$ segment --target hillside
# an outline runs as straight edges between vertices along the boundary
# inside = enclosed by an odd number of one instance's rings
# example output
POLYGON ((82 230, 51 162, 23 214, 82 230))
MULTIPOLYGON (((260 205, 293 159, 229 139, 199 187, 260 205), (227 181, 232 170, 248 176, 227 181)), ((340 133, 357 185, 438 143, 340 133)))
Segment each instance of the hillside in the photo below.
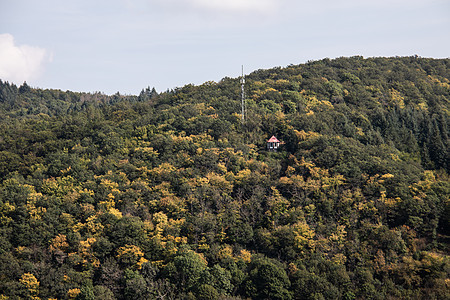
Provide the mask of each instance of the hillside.
POLYGON ((0 299, 42 298, 75 299, 418 299, 449 299, 450 241, 450 139, 450 60, 414 57, 374 58, 350 57, 309 62, 305 64, 256 71, 246 76, 247 117, 241 123, 239 78, 225 78, 218 82, 207 82, 199 86, 189 85, 160 93, 148 87, 136 96, 92 94, 36 89, 24 84, 19 87, 0 80, 0 299), (273 135, 283 142, 278 152, 266 151, 266 141, 273 135))

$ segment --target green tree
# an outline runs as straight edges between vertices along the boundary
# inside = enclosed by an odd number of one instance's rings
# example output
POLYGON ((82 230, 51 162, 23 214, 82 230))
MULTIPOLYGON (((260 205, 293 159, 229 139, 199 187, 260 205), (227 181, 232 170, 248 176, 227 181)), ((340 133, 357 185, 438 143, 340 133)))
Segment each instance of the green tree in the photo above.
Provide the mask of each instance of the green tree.
POLYGON ((182 288, 187 291, 194 291, 201 283, 201 279, 205 272, 207 272, 207 264, 205 260, 202 255, 191 250, 185 250, 173 259, 174 272, 170 274, 174 280, 174 281, 179 283, 182 288))
POLYGON ((249 277, 245 283, 245 291, 248 296, 257 299, 292 299, 292 294, 289 290, 291 284, 285 270, 272 260, 262 257, 253 259, 249 266, 249 277))

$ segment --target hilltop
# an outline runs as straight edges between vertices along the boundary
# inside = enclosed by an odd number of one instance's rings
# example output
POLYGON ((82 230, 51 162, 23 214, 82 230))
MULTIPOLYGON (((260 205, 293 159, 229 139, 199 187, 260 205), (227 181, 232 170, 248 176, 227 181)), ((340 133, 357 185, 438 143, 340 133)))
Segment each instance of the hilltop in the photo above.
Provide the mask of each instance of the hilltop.
POLYGON ((182 87, 159 93, 148 86, 138 95, 108 95, 37 89, 24 84, 19 87, 0 80, 0 294, 12 298, 149 299, 363 299, 448 298, 450 205, 449 156, 450 60, 415 57, 376 58, 349 57, 257 71, 246 76, 246 119, 241 121, 239 78, 225 78, 220 81, 182 87), (267 151, 266 142, 273 135, 283 142, 278 152, 267 151))

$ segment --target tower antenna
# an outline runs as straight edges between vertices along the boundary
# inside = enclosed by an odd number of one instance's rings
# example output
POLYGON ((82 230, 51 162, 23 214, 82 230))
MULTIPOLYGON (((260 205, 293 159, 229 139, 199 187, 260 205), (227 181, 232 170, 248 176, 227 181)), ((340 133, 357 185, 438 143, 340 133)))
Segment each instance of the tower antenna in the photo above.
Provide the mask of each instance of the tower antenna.
POLYGON ((244 67, 242 64, 242 69, 241 86, 241 101, 242 117, 242 122, 246 121, 245 120, 245 94, 244 90, 245 82, 244 71, 244 67))

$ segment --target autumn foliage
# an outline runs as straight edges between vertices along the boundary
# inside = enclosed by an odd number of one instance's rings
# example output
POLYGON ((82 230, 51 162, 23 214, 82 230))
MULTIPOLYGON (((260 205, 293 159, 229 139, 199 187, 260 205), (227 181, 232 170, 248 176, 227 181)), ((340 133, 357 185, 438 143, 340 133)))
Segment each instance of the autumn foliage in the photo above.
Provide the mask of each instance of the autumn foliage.
POLYGON ((91 94, 18 87, 0 80, 0 299, 377 299, 450 299, 449 256, 450 200, 449 161, 450 63, 449 59, 352 57, 316 61, 289 67, 255 71, 246 77, 247 119, 240 122, 239 79, 229 78, 196 86, 190 85, 159 93, 149 87, 136 96, 91 94), (283 142, 278 152, 266 152, 266 142, 273 135, 283 142))

